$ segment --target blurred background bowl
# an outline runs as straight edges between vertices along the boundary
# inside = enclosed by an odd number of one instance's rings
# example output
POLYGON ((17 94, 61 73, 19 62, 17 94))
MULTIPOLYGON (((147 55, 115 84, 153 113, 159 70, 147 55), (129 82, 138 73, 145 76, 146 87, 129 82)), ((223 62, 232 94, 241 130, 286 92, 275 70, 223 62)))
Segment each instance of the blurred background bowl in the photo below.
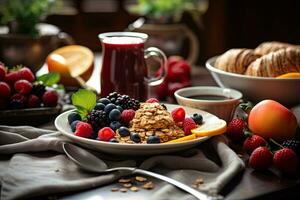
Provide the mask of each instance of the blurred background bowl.
POLYGON ((265 99, 272 99, 277 101, 287 106, 291 106, 295 105, 300 104, 300 78, 282 78, 282 79, 267 77, 259 77, 249 76, 233 73, 223 71, 218 69, 213 66, 218 56, 209 59, 206 63, 206 68, 209 70, 217 84, 221 87, 226 88, 230 88, 238 90, 243 93, 244 98, 251 101, 255 103, 265 99))

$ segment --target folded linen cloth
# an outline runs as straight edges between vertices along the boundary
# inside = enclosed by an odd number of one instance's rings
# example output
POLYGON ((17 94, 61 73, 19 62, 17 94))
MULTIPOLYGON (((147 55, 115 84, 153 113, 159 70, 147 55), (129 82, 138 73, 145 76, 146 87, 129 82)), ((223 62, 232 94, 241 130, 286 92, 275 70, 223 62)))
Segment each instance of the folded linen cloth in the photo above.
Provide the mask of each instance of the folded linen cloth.
MULTIPOLYGON (((27 126, 12 127, 6 126, 0 126, 0 166, 1 194, 0 199, 4 200, 19 199, 23 199, 67 192, 83 190, 109 184, 115 181, 124 175, 117 172, 101 175, 87 172, 81 169, 64 155, 62 145, 65 142, 71 142, 59 132, 35 128, 27 126)), ((135 159, 127 157, 113 156, 98 152, 93 152, 97 156, 104 160, 109 167, 124 166, 136 166, 145 169, 158 172, 175 179, 190 185, 199 177, 203 178, 204 182, 199 189, 205 192, 213 193, 217 193, 238 173, 245 168, 242 160, 227 146, 226 141, 221 135, 213 138, 192 149, 167 155, 160 155, 149 157, 135 159)), ((186 193, 167 183, 162 183, 161 186, 153 191, 153 196, 149 199, 177 199, 186 200, 195 199, 194 197, 186 193)))

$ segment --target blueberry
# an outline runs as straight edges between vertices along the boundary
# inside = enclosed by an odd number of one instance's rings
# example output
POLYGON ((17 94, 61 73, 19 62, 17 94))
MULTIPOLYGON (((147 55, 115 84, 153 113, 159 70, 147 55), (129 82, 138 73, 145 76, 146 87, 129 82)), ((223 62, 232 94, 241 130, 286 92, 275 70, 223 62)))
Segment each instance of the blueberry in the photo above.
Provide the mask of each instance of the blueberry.
POLYGON ((195 123, 199 125, 202 124, 203 120, 203 118, 201 114, 196 113, 192 115, 194 116, 190 117, 194 120, 195 123))
POLYGON ((72 122, 70 126, 71 126, 71 129, 74 133, 76 130, 76 126, 79 121, 80 123, 80 120, 76 120, 72 122))
POLYGON ((160 143, 160 138, 157 136, 151 136, 147 139, 147 143, 152 144, 156 143, 160 143))
POLYGON ((110 111, 109 115, 109 119, 112 121, 116 121, 120 120, 121 116, 121 112, 117 109, 114 109, 110 111))
POLYGON ((68 116, 68 123, 70 124, 75 121, 77 120, 81 120, 81 116, 76 112, 71 112, 68 116))
POLYGON ((106 105, 104 109, 104 111, 108 114, 111 112, 109 111, 113 111, 111 110, 116 109, 116 105, 111 103, 110 103, 106 105))
POLYGON ((122 113, 123 112, 123 108, 120 106, 118 105, 116 106, 118 110, 122 113))
POLYGON ((119 143, 119 141, 115 138, 113 138, 109 140, 109 142, 114 143, 119 143))
POLYGON ((103 103, 97 103, 95 107, 93 108, 96 110, 104 110, 105 106, 103 103))
POLYGON ((137 133, 131 133, 130 138, 133 142, 138 143, 142 142, 141 141, 140 135, 137 133))
POLYGON ((98 99, 97 102, 98 103, 104 103, 102 104, 106 105, 110 103, 112 102, 108 99, 106 98, 100 98, 102 99, 98 99))
POLYGON ((121 126, 118 130, 119 135, 122 137, 129 136, 130 134, 130 132, 128 128, 123 126, 121 126))
POLYGON ((115 131, 121 127, 121 126, 120 122, 116 121, 112 121, 110 124, 110 128, 114 130, 115 131))

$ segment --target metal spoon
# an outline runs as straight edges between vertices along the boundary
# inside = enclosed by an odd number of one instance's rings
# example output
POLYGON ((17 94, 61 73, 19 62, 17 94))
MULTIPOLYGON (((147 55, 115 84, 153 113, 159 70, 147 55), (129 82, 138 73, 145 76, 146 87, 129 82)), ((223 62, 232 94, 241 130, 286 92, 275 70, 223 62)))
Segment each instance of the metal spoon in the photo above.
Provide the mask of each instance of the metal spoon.
POLYGON ((223 197, 221 196, 210 196, 204 193, 198 191, 185 184, 171 178, 152 172, 136 168, 130 167, 120 167, 112 168, 108 169, 106 164, 100 159, 88 151, 79 147, 76 146, 69 143, 64 143, 63 145, 63 149, 67 156, 78 165, 84 169, 102 174, 111 172, 116 171, 123 171, 130 172, 133 174, 139 174, 148 176, 156 178, 167 182, 191 194, 197 198, 197 199, 206 200, 216 200, 223 199, 223 197))

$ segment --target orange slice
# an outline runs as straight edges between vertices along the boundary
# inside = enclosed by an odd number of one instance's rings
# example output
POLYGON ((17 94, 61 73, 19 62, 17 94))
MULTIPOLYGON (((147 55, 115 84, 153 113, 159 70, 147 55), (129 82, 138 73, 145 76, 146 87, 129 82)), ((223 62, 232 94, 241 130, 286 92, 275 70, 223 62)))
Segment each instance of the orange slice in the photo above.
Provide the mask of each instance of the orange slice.
POLYGON ((80 77, 86 81, 89 79, 93 71, 94 66, 93 61, 94 63, 94 56, 92 51, 86 47, 78 45, 70 45, 57 49, 49 54, 46 60, 48 67, 49 72, 55 72, 60 73, 61 77, 61 83, 67 86, 78 86, 78 82, 72 77, 80 77))
POLYGON ((166 142, 167 143, 175 143, 179 142, 188 141, 195 139, 196 139, 196 134, 190 134, 192 135, 188 135, 177 139, 166 142))
POLYGON ((290 72, 292 73, 288 73, 275 77, 278 78, 300 78, 300 73, 298 72, 290 72))
POLYGON ((205 122, 201 125, 196 128, 190 131, 198 137, 208 136, 212 136, 221 134, 225 133, 227 128, 227 124, 225 120, 220 119, 216 121, 213 121, 205 123, 205 122))

